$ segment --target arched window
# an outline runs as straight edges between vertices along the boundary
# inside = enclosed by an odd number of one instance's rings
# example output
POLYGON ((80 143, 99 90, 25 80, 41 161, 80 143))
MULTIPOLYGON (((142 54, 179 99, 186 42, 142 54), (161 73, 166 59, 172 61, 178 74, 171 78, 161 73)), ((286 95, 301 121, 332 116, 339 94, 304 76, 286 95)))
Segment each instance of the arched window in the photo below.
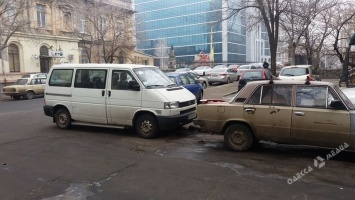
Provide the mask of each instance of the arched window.
POLYGON ((122 51, 121 53, 120 51, 118 59, 119 63, 119 64, 123 64, 124 63, 124 59, 122 51))
POLYGON ((47 56, 50 54, 48 52, 48 48, 45 46, 41 46, 40 49, 40 56, 47 56))
POLYGON ((10 72, 20 72, 20 67, 19 54, 19 50, 18 46, 14 44, 10 44, 8 48, 9 62, 9 66, 10 72))

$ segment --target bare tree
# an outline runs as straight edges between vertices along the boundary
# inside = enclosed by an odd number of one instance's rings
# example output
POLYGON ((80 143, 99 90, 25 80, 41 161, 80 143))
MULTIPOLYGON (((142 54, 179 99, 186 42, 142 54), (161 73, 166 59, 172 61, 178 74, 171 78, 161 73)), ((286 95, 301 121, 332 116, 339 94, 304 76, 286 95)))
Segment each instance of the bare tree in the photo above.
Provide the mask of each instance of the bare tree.
POLYGON ((288 8, 285 13, 280 19, 280 25, 283 31, 287 37, 288 48, 290 63, 291 65, 295 65, 295 59, 296 49, 302 40, 304 35, 306 34, 305 32, 309 31, 309 27, 316 19, 321 13, 325 12, 336 4, 338 0, 310 0, 306 1, 302 0, 290 0, 288 8))
POLYGON ((228 4, 227 8, 224 8, 228 11, 228 16, 222 20, 229 20, 242 11, 248 9, 253 9, 258 11, 254 12, 254 19, 256 15, 261 19, 267 31, 269 40, 270 47, 271 63, 271 72, 276 75, 276 62, 277 50, 279 35, 279 30, 280 20, 281 16, 285 13, 289 5, 289 0, 257 0, 253 1, 243 0, 238 3, 231 1, 232 3, 228 4))
POLYGON ((328 9, 321 12, 319 16, 315 18, 315 20, 307 26, 307 28, 304 32, 304 44, 301 44, 306 52, 308 64, 312 64, 315 68, 317 71, 320 66, 321 59, 324 53, 323 48, 328 37, 331 33, 332 30, 330 26, 331 21, 332 17, 332 11, 328 9))
POLYGON ((29 10, 30 4, 30 0, 0 0, 0 42, 0 52, 7 47, 9 39, 17 32, 24 31, 29 31, 31 22, 27 11, 29 10))
POLYGON ((169 63, 169 47, 168 47, 166 39, 159 39, 155 47, 155 56, 159 59, 160 63, 160 68, 162 68, 168 65, 169 63))
MULTIPOLYGON (((341 63, 344 63, 345 59, 344 52, 345 54, 345 46, 340 45, 340 42, 343 41, 346 43, 354 30, 355 30, 355 2, 351 1, 337 5, 332 9, 333 17, 331 27, 332 25, 333 30, 332 35, 331 33, 333 44, 333 51, 334 49, 336 55, 338 56, 341 63)), ((349 63, 351 67, 355 67, 355 63, 349 63)))
MULTIPOLYGON (((133 14, 131 8, 122 7, 114 2, 110 2, 102 0, 82 0, 77 8, 79 12, 75 15, 74 24, 76 24, 72 28, 73 33, 78 37, 81 38, 80 46, 88 58, 89 62, 101 62, 102 59, 106 63, 113 63, 116 59, 120 62, 124 62, 120 59, 131 59, 127 52, 132 51, 135 47, 133 14)), ((71 28, 71 21, 67 26, 71 28)))

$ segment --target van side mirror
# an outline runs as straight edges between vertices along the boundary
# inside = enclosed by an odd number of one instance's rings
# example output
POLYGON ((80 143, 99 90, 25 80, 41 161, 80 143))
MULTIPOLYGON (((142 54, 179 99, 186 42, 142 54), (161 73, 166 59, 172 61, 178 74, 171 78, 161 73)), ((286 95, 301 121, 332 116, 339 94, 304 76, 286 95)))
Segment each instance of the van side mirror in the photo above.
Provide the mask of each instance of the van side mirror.
POLYGON ((330 104, 330 107, 336 109, 345 109, 345 107, 343 103, 339 100, 332 100, 330 104))
POLYGON ((140 91, 140 86, 137 81, 133 80, 131 81, 129 81, 129 83, 128 88, 135 91, 140 91))

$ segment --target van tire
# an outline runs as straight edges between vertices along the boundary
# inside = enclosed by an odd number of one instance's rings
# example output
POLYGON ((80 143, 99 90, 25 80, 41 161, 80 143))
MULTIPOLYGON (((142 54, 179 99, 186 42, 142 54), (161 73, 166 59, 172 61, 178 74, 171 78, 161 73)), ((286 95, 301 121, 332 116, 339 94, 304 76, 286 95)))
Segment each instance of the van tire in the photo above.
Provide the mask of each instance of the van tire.
POLYGON ((252 146, 254 142, 254 138, 250 128, 242 124, 232 124, 227 127, 227 128, 224 133, 224 141, 228 149, 235 151, 245 151, 249 150, 252 146))
POLYGON ((159 130, 157 121, 155 117, 150 114, 144 114, 140 116, 139 116, 136 121, 135 124, 135 130, 139 135, 141 137, 146 139, 150 139, 154 138, 158 136, 158 132, 159 130))
POLYGON ((55 117, 55 122, 58 128, 63 129, 69 129, 71 126, 71 117, 69 113, 66 109, 62 108, 61 108, 57 110, 54 117, 55 117))
POLYGON ((32 91, 27 91, 25 94, 25 98, 29 100, 32 99, 33 99, 34 95, 34 92, 32 91))

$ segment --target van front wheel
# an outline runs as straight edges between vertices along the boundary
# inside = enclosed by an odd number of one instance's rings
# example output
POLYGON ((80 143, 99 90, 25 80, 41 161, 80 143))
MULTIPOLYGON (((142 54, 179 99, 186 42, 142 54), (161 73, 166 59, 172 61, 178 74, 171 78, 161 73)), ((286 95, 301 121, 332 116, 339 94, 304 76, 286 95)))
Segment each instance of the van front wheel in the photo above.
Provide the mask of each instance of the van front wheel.
POLYGON ((139 116, 137 120, 136 119, 135 128, 136 132, 138 133, 140 137, 148 139, 151 139, 157 137, 158 133, 158 126, 157 121, 155 117, 149 114, 144 114, 140 116, 139 116))
POLYGON ((69 129, 71 125, 71 117, 69 113, 66 109, 61 108, 60 110, 59 108, 55 114, 55 122, 58 128, 65 129, 69 129))

